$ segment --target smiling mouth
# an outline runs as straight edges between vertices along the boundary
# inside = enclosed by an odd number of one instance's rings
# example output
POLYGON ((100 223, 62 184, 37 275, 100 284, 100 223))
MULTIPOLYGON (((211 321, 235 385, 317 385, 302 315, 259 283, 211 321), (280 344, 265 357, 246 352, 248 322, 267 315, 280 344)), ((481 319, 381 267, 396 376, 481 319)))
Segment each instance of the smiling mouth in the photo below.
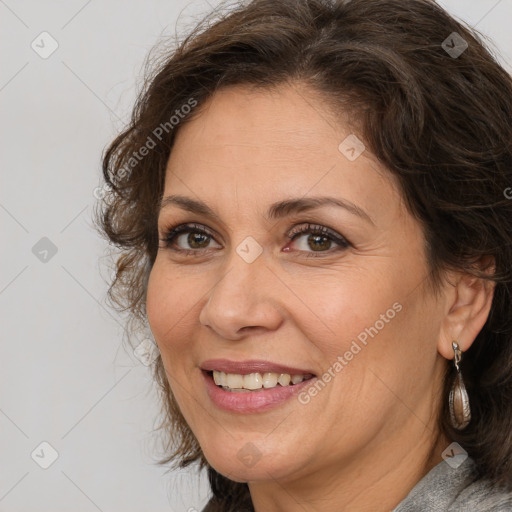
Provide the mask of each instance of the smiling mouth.
POLYGON ((214 370, 204 372, 214 381, 218 387, 231 392, 246 393, 255 392, 282 387, 292 387, 302 382, 310 379, 314 377, 312 373, 304 374, 295 374, 293 375, 285 373, 265 372, 258 372, 246 374, 241 374, 227 373, 214 370))

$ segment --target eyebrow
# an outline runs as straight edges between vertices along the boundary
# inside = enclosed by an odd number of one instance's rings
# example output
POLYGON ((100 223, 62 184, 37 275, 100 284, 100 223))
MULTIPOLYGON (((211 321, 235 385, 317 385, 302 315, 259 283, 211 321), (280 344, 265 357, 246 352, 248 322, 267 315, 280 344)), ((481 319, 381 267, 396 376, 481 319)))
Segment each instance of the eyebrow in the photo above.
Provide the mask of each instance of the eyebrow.
MULTIPOLYGON (((269 207, 266 218, 268 220, 273 220, 285 217, 295 213, 299 213, 325 206, 335 206, 346 210, 350 213, 363 219, 373 225, 376 225, 369 215, 361 208, 348 200, 339 198, 324 196, 319 197, 307 197, 290 199, 281 201, 274 203, 269 207)), ((184 210, 212 218, 220 223, 221 220, 211 207, 205 203, 182 195, 173 195, 163 198, 160 204, 160 210, 172 205, 177 206, 184 210)))

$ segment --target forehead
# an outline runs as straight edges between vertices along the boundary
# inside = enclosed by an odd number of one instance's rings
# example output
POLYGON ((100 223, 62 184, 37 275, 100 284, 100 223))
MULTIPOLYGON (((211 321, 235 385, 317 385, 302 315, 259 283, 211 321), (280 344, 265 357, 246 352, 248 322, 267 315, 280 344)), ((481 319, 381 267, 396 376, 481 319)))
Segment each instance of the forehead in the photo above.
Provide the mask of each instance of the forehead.
POLYGON ((349 137, 355 137, 348 124, 336 119, 316 95, 302 88, 287 85, 272 89, 257 90, 243 86, 234 86, 221 89, 202 105, 191 120, 180 127, 169 159, 165 186, 166 192, 196 194, 211 203, 236 198, 247 203, 276 200, 288 197, 337 193, 381 217, 384 209, 390 210, 393 204, 401 202, 391 173, 383 169, 367 149, 356 160, 350 160, 340 149, 340 144, 349 137))
POLYGON ((194 143, 200 143, 205 146, 235 148, 243 144, 246 150, 266 147, 267 151, 276 150, 292 150, 296 152, 308 153, 321 151, 320 142, 335 143, 343 130, 339 123, 335 122, 332 115, 312 93, 299 86, 285 85, 270 89, 257 89, 242 85, 224 87, 210 97, 205 103, 198 108, 199 113, 194 121, 187 123, 179 130, 176 143, 182 139, 195 138, 194 143), (325 140, 327 134, 329 139, 325 140))

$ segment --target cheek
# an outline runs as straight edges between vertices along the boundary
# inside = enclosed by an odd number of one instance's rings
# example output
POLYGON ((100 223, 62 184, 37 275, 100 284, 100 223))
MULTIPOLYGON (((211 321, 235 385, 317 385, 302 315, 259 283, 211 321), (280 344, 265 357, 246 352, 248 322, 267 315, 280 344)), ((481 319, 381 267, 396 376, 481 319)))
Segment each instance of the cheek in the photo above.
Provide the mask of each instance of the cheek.
POLYGON ((148 321, 156 341, 160 348, 165 347, 169 344, 169 340, 179 340, 180 336, 176 336, 183 328, 184 323, 182 319, 186 319, 187 311, 190 311, 191 306, 187 301, 187 294, 181 292, 181 284, 178 278, 170 277, 168 272, 166 272, 163 265, 159 264, 157 260, 151 272, 148 284, 146 304, 146 309, 148 321))
POLYGON ((188 401, 189 393, 183 395, 183 391, 188 385, 187 375, 194 359, 193 349, 188 341, 192 338, 191 333, 193 322, 191 311, 194 303, 190 295, 179 291, 184 283, 180 283, 178 278, 170 277, 168 272, 163 267, 155 263, 148 282, 146 305, 146 312, 150 328, 161 354, 163 366, 173 394, 180 407, 188 401))
POLYGON ((155 264, 149 276, 146 300, 146 311, 149 324, 152 331, 158 344, 162 334, 164 326, 164 320, 168 313, 169 309, 169 295, 164 292, 164 288, 162 285, 162 276, 156 263, 155 264))
POLYGON ((201 300, 209 288, 208 281, 204 276, 190 276, 176 271, 164 261, 157 258, 149 278, 146 301, 146 310, 148 322, 167 369, 179 372, 184 368, 184 361, 188 366, 196 357, 196 346, 191 342, 199 325, 199 317, 201 300))
POLYGON ((297 297, 290 298, 289 307, 294 309, 294 316, 301 329, 311 341, 318 345, 323 353, 331 359, 344 352, 350 348, 352 341, 358 340, 363 344, 377 332, 388 330, 390 326, 400 314, 397 310, 402 309, 396 303, 401 294, 392 285, 392 274, 387 270, 387 282, 369 269, 366 273, 345 271, 331 274, 312 280, 300 279, 293 285, 297 297))
POLYGON ((293 302, 295 317, 300 329, 312 343, 308 349, 324 372, 322 378, 329 390, 317 402, 317 407, 321 406, 332 412, 333 417, 341 421, 349 411, 355 412, 364 407, 385 414, 386 409, 395 405, 396 399, 390 390, 409 389, 412 393, 418 374, 418 361, 423 360, 426 368, 430 368, 434 352, 427 353, 427 343, 420 341, 421 334, 429 338, 428 329, 418 333, 418 320, 426 328, 426 321, 414 293, 410 295, 406 280, 400 278, 400 272, 388 266, 377 271, 368 268, 366 272, 346 272, 316 280, 316 286, 311 282, 306 282, 296 289, 302 301, 293 302), (335 408, 330 403, 339 403, 335 408))

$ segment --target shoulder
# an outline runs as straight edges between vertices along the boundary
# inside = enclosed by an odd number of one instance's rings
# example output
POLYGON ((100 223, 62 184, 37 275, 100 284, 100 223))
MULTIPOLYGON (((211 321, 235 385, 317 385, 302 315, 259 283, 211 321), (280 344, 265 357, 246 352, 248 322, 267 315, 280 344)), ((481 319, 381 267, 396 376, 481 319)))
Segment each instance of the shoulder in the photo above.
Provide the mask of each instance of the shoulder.
POLYGON ((484 480, 476 480, 460 490, 450 507, 446 510, 449 512, 470 512, 477 510, 481 512, 512 512, 512 492, 508 492, 492 487, 488 481, 484 480))
POLYGON ((472 459, 468 458, 458 465, 450 465, 444 460, 436 466, 412 489, 408 495, 392 512, 512 512, 512 493, 492 486, 489 481, 482 479, 476 479, 475 465, 472 459))

